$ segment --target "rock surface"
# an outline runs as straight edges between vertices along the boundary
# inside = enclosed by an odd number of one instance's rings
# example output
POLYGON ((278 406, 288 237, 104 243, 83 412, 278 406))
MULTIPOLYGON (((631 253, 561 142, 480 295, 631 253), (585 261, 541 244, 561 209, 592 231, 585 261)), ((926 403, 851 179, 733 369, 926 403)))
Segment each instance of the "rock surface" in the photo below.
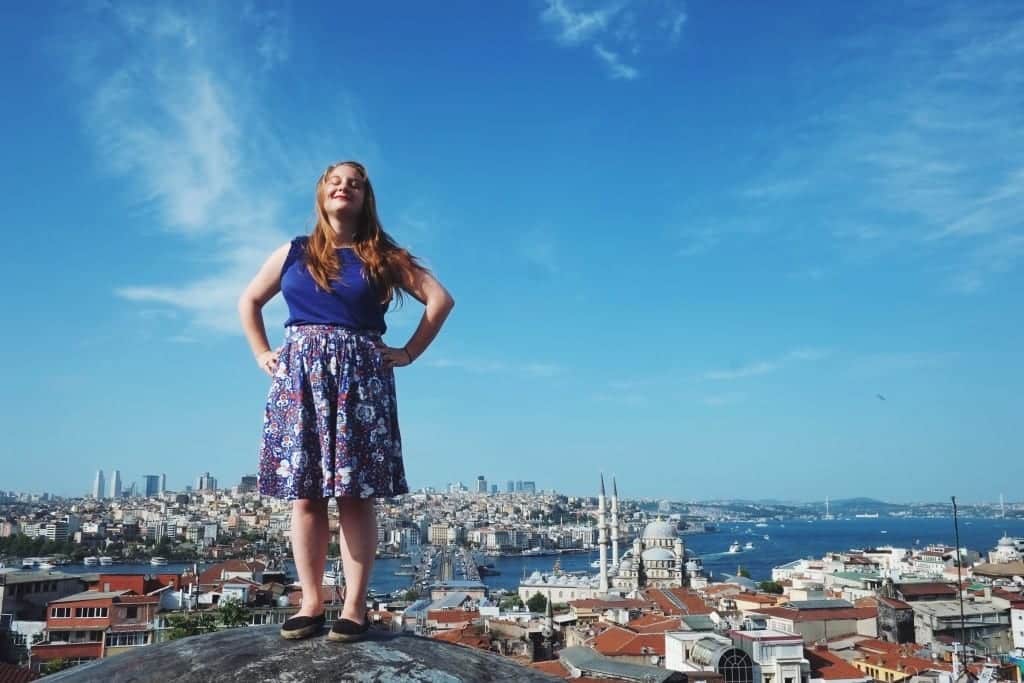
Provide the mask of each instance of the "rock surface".
POLYGON ((490 653, 425 638, 372 631, 365 641, 353 643, 334 643, 321 636, 290 642, 279 637, 277 625, 233 629, 139 648, 134 651, 83 665, 46 677, 46 681, 125 683, 166 683, 174 681, 205 683, 220 681, 252 683, 277 682, 297 683, 327 681, 422 681, 450 683, 461 681, 560 681, 490 653))

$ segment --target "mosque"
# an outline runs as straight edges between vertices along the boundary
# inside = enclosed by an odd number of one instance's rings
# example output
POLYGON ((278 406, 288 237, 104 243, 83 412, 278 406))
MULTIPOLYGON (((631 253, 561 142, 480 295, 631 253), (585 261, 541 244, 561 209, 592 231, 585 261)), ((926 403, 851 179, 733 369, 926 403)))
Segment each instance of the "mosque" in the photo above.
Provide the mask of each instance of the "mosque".
POLYGON ((621 527, 617 486, 614 477, 610 505, 606 496, 604 479, 602 473, 598 501, 598 533, 599 555, 597 576, 576 576, 560 572, 545 573, 535 572, 521 582, 519 592, 524 600, 538 592, 557 602, 576 599, 595 598, 612 594, 634 596, 645 588, 681 588, 703 572, 701 561, 692 551, 686 549, 674 523, 659 519, 649 522, 633 541, 631 549, 620 555, 619 550, 621 527))

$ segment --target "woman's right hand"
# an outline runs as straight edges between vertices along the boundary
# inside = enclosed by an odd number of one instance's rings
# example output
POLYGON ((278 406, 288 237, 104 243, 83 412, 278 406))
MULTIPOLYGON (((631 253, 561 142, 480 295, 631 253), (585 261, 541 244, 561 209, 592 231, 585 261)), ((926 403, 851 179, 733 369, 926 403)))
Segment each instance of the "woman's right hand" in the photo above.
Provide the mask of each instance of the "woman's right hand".
POLYGON ((257 363, 262 370, 271 377, 274 376, 278 363, 279 351, 272 350, 268 350, 259 354, 256 359, 257 363))

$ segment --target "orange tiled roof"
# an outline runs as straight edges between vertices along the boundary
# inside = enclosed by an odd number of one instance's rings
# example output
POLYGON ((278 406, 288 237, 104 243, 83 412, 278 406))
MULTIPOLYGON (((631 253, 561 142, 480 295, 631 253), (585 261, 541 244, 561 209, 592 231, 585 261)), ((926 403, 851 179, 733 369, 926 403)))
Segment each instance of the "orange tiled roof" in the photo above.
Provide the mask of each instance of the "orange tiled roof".
POLYGON ((845 660, 826 649, 805 648, 804 653, 810 664, 812 677, 827 680, 861 679, 870 677, 845 660))

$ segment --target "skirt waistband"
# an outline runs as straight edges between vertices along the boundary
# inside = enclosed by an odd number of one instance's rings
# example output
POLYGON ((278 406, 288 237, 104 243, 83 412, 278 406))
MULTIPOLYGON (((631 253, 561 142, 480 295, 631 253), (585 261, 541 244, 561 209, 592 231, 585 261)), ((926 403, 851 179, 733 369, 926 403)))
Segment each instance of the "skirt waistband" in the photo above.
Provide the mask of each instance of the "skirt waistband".
POLYGON ((346 337, 365 337, 373 339, 378 339, 383 335, 379 330, 359 329, 350 328, 345 326, 328 324, 303 324, 301 325, 291 325, 285 327, 285 338, 289 340, 299 336, 324 335, 346 337))

